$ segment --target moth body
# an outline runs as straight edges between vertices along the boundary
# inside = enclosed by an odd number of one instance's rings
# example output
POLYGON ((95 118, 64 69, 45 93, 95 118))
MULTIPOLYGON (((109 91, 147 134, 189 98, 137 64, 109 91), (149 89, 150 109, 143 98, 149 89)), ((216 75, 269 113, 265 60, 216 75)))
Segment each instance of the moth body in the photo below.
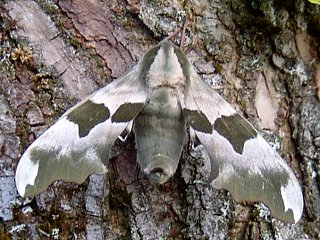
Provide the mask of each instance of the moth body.
MULTIPOLYGON (((136 138, 137 160, 141 168, 149 177, 152 182, 161 184, 167 181, 175 172, 177 168, 186 137, 186 123, 179 105, 173 101, 175 99, 162 99, 162 102, 157 102, 151 97, 141 111, 134 121, 134 131, 136 138), (169 103, 174 103, 173 105, 169 103)), ((157 91, 163 92, 166 96, 168 93, 168 89, 162 89, 157 91)))
POLYGON ((146 87, 149 93, 145 104, 141 111, 134 120, 134 131, 136 138, 137 160, 141 168, 152 182, 162 184, 172 177, 177 168, 186 137, 186 122, 182 112, 179 96, 181 96, 185 85, 185 79, 182 72, 177 58, 173 53, 173 47, 169 48, 161 48, 154 57, 154 61, 150 66, 149 72, 146 76, 146 87))

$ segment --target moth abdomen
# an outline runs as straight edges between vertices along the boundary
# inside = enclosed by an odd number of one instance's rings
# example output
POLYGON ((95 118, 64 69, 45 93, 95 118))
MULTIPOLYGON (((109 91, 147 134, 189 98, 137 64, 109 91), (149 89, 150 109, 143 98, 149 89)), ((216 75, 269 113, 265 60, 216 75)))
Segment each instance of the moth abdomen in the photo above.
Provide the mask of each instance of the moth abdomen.
POLYGON ((143 171, 147 174, 152 182, 159 183, 161 184, 167 181, 176 171, 184 144, 186 139, 186 123, 180 109, 177 104, 176 109, 169 109, 166 107, 162 108, 157 105, 154 109, 154 104, 147 104, 138 116, 134 119, 134 131, 136 139, 137 159, 138 162, 143 171), (160 112, 166 112, 166 117, 159 117, 160 112))
MULTIPOLYGON (((140 113, 134 120, 134 131, 136 139, 137 160, 141 168, 149 177, 152 182, 161 184, 167 181, 175 172, 177 168, 186 137, 186 122, 177 96, 179 93, 179 89, 175 89, 175 84, 170 84, 172 79, 168 76, 162 80, 168 84, 159 84, 157 88, 150 87, 149 97, 147 100, 145 105, 140 113)), ((153 79, 151 78, 147 82, 152 83, 153 79)), ((155 81, 161 81, 158 77, 155 81)))

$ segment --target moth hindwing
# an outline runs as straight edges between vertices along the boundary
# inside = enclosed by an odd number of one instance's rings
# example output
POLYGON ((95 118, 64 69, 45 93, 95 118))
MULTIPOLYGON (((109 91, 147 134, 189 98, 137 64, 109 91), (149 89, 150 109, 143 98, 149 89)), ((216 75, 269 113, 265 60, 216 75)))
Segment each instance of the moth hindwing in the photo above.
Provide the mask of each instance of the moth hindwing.
POLYGON ((122 77, 88 97, 69 110, 28 148, 21 158, 17 168, 16 181, 19 193, 23 196, 35 195, 43 191, 56 179, 81 183, 92 173, 106 173, 109 154, 109 149, 117 137, 124 139, 132 127, 136 138, 137 160, 141 168, 149 177, 152 182, 161 184, 167 181, 176 171, 186 138, 186 127, 189 126, 193 136, 199 140, 209 154, 211 161, 211 178, 213 186, 219 189, 228 189, 236 201, 261 201, 268 206, 275 217, 288 222, 296 222, 301 218, 303 207, 303 199, 298 180, 284 160, 280 157, 250 124, 240 115, 196 73, 186 56, 179 48, 168 42, 164 41, 157 46, 148 51, 134 68, 122 77))

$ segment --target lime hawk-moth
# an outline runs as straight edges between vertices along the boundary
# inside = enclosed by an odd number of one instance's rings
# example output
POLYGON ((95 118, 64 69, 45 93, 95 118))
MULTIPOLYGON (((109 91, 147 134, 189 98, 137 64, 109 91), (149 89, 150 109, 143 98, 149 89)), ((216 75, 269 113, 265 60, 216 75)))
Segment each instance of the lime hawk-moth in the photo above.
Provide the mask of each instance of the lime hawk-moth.
POLYGON ((187 126, 190 130, 190 136, 202 144, 210 156, 212 184, 215 188, 228 190, 236 201, 261 201, 269 207, 274 217, 287 222, 296 222, 300 219, 303 209, 303 198, 299 182, 288 165, 279 155, 261 136, 248 121, 240 115, 217 93, 201 79, 183 52, 173 44, 167 41, 163 41, 144 55, 137 65, 124 75, 91 95, 70 109, 52 126, 30 145, 21 158, 16 171, 16 184, 20 196, 32 196, 44 191, 54 180, 63 180, 81 184, 92 173, 102 174, 107 172, 107 168, 110 148, 118 137, 125 137, 132 129, 135 136, 137 153, 137 161, 143 171, 153 183, 162 184, 172 177, 176 171, 187 136, 187 126))

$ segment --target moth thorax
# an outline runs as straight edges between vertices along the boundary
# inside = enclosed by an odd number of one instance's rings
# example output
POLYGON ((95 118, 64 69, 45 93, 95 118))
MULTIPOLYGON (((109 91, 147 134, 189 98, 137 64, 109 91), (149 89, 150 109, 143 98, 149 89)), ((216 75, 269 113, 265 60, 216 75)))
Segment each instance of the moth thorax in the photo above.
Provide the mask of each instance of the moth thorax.
POLYGON ((148 177, 151 182, 155 184, 162 184, 169 180, 173 175, 175 172, 177 168, 177 164, 168 157, 161 154, 158 154, 153 156, 151 160, 144 169, 144 172, 148 177))

